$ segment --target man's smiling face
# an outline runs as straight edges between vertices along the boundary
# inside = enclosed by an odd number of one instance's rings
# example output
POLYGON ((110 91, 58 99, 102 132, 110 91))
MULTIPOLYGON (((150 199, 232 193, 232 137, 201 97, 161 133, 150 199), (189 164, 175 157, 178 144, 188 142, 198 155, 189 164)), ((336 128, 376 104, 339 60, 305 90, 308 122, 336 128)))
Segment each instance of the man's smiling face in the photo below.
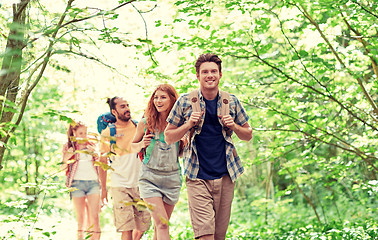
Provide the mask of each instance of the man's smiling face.
POLYGON ((112 110, 113 116, 114 114, 117 118, 117 120, 120 120, 126 122, 130 120, 131 118, 131 113, 130 111, 128 102, 122 98, 119 98, 115 100, 115 105, 116 103, 115 109, 112 110))
POLYGON ((214 62, 205 62, 200 65, 199 71, 197 74, 197 79, 199 80, 200 86, 202 90, 211 90, 218 87, 221 76, 222 78, 222 74, 219 70, 218 65, 214 62))

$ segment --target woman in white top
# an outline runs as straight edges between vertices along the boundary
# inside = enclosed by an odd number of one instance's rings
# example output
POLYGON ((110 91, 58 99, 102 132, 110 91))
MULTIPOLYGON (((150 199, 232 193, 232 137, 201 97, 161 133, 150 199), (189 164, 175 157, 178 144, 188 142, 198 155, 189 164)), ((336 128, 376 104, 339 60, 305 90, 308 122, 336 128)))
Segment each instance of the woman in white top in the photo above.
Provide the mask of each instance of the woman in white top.
POLYGON ((88 141, 87 134, 87 128, 84 124, 79 122, 79 123, 70 124, 67 133, 68 141, 63 148, 63 167, 66 168, 66 175, 67 177, 66 186, 73 190, 70 194, 74 204, 78 226, 78 239, 88 239, 85 232, 92 236, 89 239, 100 239, 100 223, 99 219, 100 207, 100 189, 98 173, 98 168, 94 166, 94 161, 98 159, 94 154, 94 143, 88 141), (84 226, 88 217, 87 222, 88 226, 84 226))

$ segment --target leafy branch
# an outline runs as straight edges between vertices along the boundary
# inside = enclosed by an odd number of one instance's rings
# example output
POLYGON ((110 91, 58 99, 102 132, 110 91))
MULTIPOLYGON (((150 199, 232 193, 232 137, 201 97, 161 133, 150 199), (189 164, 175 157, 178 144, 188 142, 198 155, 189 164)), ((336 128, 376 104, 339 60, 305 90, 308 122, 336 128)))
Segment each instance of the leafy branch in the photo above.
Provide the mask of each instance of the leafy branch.
MULTIPOLYGON (((76 23, 84 21, 97 17, 105 15, 110 12, 113 12, 122 7, 126 5, 136 1, 137 0, 131 0, 127 2, 125 2, 109 10, 99 10, 99 12, 95 14, 81 18, 76 19, 76 18, 73 19, 65 23, 58 26, 58 24, 55 29, 48 31, 44 33, 38 37, 34 38, 30 41, 27 43, 30 44, 42 37, 47 36, 53 32, 57 32, 58 30, 74 23, 76 23)), ((70 6, 71 8, 71 3, 70 6)))
POLYGON ((340 11, 340 13, 342 16, 344 22, 347 26, 356 36, 355 38, 362 44, 364 50, 364 54, 369 57, 373 68, 373 70, 376 76, 378 76, 378 68, 376 60, 370 55, 370 51, 368 48, 369 45, 367 41, 364 40, 362 34, 360 33, 350 25, 348 21, 344 15, 342 11, 340 11))
POLYGON ((316 209, 316 207, 315 205, 309 196, 307 196, 296 180, 296 179, 289 169, 287 168, 284 169, 289 173, 289 174, 293 182, 295 183, 296 187, 300 192, 303 196, 307 202, 312 208, 316 216, 319 223, 320 225, 321 223, 321 221, 316 209))
POLYGON ((363 10, 369 14, 375 17, 376 18, 378 18, 378 15, 375 13, 369 10, 364 6, 357 0, 351 0, 351 1, 359 6, 363 10))
POLYGON ((327 87, 323 83, 319 81, 319 79, 314 76, 307 68, 303 61, 302 57, 301 56, 287 35, 284 29, 283 24, 277 13, 273 12, 274 11, 269 11, 270 13, 274 15, 279 22, 280 24, 280 28, 283 35, 286 40, 295 53, 300 62, 300 63, 307 74, 319 84, 328 94, 328 96, 332 96, 333 98, 332 94, 327 87))
POLYGON ((278 128, 274 128, 266 130, 258 130, 261 131, 280 131, 301 133, 308 137, 325 144, 339 148, 345 151, 350 152, 358 156, 369 165, 376 171, 378 171, 378 169, 371 160, 378 160, 378 158, 374 156, 368 154, 364 152, 358 148, 350 144, 338 136, 321 128, 317 127, 305 120, 296 118, 288 114, 278 110, 271 107, 268 110, 278 113, 283 116, 285 116, 293 120, 293 122, 298 122, 303 123, 307 125, 313 129, 315 129, 323 133, 324 135, 329 136, 341 142, 344 146, 331 142, 332 141, 327 141, 322 138, 310 133, 303 130, 298 126, 295 125, 297 129, 296 130, 290 129, 278 128))
MULTIPOLYGON (((17 4, 13 4, 14 14, 13 22, 19 24, 11 32, 8 38, 6 49, 11 50, 15 53, 5 55, 2 68, 6 74, 3 74, 0 78, 7 80, 0 82, 1 91, 0 95, 4 95, 6 91, 8 101, 15 102, 19 90, 20 74, 32 69, 25 81, 26 89, 22 91, 19 106, 19 114, 12 125, 11 122, 14 112, 1 116, 1 121, 11 126, 7 131, 6 135, 1 137, 2 146, 0 146, 0 170, 1 168, 1 163, 3 159, 5 150, 5 145, 22 120, 29 96, 40 81, 53 55, 59 53, 59 50, 54 51, 54 47, 60 38, 74 30, 69 29, 58 38, 58 33, 63 29, 70 25, 90 19, 99 16, 103 16, 113 12, 122 7, 135 1, 131 0, 123 3, 107 11, 102 11, 85 17, 79 18, 74 14, 74 19, 65 22, 65 20, 72 9, 73 0, 68 0, 66 4, 65 9, 59 18, 57 23, 46 28, 44 32, 31 40, 25 41, 23 37, 25 25, 24 21, 26 17, 25 10, 30 1, 24 0, 17 4), (30 46, 41 37, 47 37, 48 45, 45 50, 38 58, 34 60, 21 72, 22 52, 26 46, 30 46)), ((96 58, 93 58, 81 52, 70 49, 69 53, 99 62, 115 71, 115 69, 96 58)), ((3 115, 3 106, 0 112, 3 115)), ((2 101, 0 101, 2 106, 2 101)))
MULTIPOLYGON (((158 64, 155 60, 152 52, 150 48, 148 33, 147 23, 146 22, 144 16, 143 16, 141 11, 138 9, 132 4, 133 8, 138 12, 142 19, 144 23, 145 31, 146 40, 148 48, 148 51, 151 59, 153 63, 157 66, 158 64)), ((156 6, 155 4, 155 6, 154 9, 156 6)), ((152 11, 151 9, 150 11, 152 11)))
POLYGON ((351 115, 358 120, 364 124, 372 128, 373 130, 378 131, 378 128, 360 117, 337 99, 331 95, 328 95, 320 91, 314 87, 308 84, 306 84, 292 77, 277 66, 274 65, 257 54, 251 53, 250 52, 251 56, 241 56, 233 54, 229 55, 236 58, 248 59, 252 57, 256 58, 264 64, 275 70, 281 74, 284 77, 304 87, 309 89, 314 92, 324 97, 329 99, 338 104, 341 108, 345 110, 351 115))
POLYGON ((378 108, 374 101, 366 89, 361 78, 354 75, 354 74, 345 64, 341 58, 328 39, 320 28, 320 26, 308 12, 302 4, 299 6, 295 5, 316 29, 319 33, 328 46, 331 51, 341 65, 350 75, 355 77, 365 96, 368 101, 372 107, 374 112, 378 115, 378 108))
POLYGON ((112 70, 126 78, 128 78, 129 77, 120 72, 114 67, 104 62, 100 59, 96 57, 90 56, 82 52, 78 52, 71 50, 57 50, 59 51, 55 51, 54 54, 71 54, 77 56, 82 57, 87 59, 98 63, 112 70))
POLYGON ((67 14, 68 9, 70 8, 74 0, 69 0, 68 2, 65 10, 61 16, 59 21, 58 22, 56 30, 53 34, 46 52, 46 56, 43 61, 40 68, 39 73, 32 85, 27 89, 26 90, 23 99, 21 103, 21 109, 16 121, 15 120, 15 125, 9 132, 7 136, 5 143, 9 139, 10 135, 9 133, 13 133, 14 132, 21 121, 25 110, 28 98, 33 89, 35 88, 42 77, 45 70, 52 54, 53 44, 54 46, 55 39, 62 24, 67 14))

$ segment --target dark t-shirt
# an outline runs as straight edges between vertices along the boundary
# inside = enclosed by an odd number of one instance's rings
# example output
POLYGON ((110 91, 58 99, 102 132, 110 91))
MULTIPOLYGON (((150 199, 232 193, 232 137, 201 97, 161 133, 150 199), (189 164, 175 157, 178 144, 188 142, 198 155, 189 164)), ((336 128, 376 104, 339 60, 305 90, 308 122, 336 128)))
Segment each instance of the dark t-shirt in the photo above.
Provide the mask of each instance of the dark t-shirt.
POLYGON ((196 145, 199 161, 199 171, 197 176, 199 179, 210 180, 217 179, 222 177, 228 173, 227 167, 225 146, 226 142, 223 136, 222 131, 222 126, 219 122, 217 112, 217 104, 218 96, 213 100, 208 100, 204 99, 206 106, 206 114, 204 120, 203 126, 200 134, 195 137, 196 145))

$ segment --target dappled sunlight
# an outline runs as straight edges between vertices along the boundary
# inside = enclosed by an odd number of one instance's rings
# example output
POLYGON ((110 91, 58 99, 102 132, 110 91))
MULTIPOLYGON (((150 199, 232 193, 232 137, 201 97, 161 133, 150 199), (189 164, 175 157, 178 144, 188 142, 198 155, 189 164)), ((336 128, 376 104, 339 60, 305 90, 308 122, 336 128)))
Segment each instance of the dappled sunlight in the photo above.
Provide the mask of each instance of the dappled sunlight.
MULTIPOLYGON (((109 144, 114 138, 97 134, 96 121, 101 114, 110 111, 105 99, 115 96, 123 97, 130 104, 131 118, 140 122, 152 90, 159 84, 168 83, 175 87, 179 94, 187 93, 199 86, 194 63, 200 53, 215 52, 222 58, 222 74, 219 85, 221 89, 236 95, 250 118, 248 122, 254 131, 252 141, 244 142, 232 137, 245 171, 236 182, 231 218, 226 239, 247 239, 376 239, 378 235, 377 194, 378 70, 377 1, 273 1, 221 1, 161 0, 157 1, 123 0, 44 0, 34 1, 0 0, 0 181, 0 240, 76 239, 78 228, 69 194, 76 189, 65 187, 65 171, 62 167, 62 145, 67 142, 66 125, 82 120, 88 127, 88 138, 70 138, 75 143, 93 143, 95 149, 71 151, 98 157, 112 157, 121 152, 131 152, 118 146, 100 155, 99 144, 109 144)), ((169 229, 172 239, 193 239, 186 188, 183 183, 178 201, 169 220, 169 229)), ((121 239, 114 226, 113 204, 109 193, 109 202, 101 208, 101 239, 121 239)), ((155 207, 140 199, 122 204, 151 212, 155 207)), ((110 172, 114 170, 110 164, 95 160, 94 165, 110 172)), ((151 226, 142 239, 152 239, 154 230, 151 226)), ((167 219, 159 219, 164 223, 168 223, 167 219)), ((76 160, 67 160, 72 165, 76 160)))

